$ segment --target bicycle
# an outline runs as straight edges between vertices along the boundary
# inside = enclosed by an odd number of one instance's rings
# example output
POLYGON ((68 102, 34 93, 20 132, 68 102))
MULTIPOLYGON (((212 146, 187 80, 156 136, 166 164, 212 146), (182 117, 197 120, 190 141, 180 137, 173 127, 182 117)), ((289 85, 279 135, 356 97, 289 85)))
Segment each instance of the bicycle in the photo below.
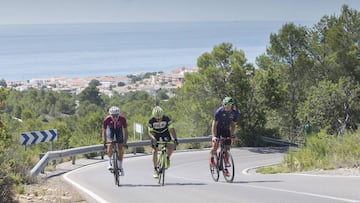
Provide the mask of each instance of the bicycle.
POLYGON ((174 144, 174 142, 172 141, 157 141, 157 144, 162 145, 161 148, 159 155, 158 154, 157 169, 159 174, 158 183, 163 186, 164 186, 165 180, 165 172, 167 168, 166 166, 167 158, 167 145, 170 144, 174 144))
POLYGON ((108 144, 112 144, 112 165, 113 167, 111 171, 113 173, 115 182, 115 185, 120 186, 120 170, 118 164, 118 146, 119 142, 116 140, 116 136, 114 136, 114 140, 110 142, 105 143, 108 144))
POLYGON ((224 142, 227 139, 233 139, 230 137, 226 137, 228 138, 221 138, 217 140, 218 144, 220 144, 220 149, 215 158, 214 159, 215 164, 213 167, 210 163, 210 172, 213 179, 216 183, 219 179, 220 173, 220 171, 222 171, 224 178, 227 182, 232 182, 234 178, 235 174, 235 168, 233 158, 230 152, 231 151, 226 150, 224 142), (225 161, 225 155, 227 155, 230 166, 226 166, 225 161))

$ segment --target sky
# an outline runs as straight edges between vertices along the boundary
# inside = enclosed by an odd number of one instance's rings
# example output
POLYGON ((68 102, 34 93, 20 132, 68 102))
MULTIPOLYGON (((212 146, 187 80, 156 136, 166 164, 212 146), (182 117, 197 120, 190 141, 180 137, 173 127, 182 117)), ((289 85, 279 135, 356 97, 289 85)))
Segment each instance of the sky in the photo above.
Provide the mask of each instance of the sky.
POLYGON ((0 0, 0 24, 43 24, 66 23, 102 23, 125 22, 158 22, 199 21, 247 21, 251 20, 262 21, 266 20, 277 21, 311 21, 316 22, 325 15, 334 15, 338 16, 341 12, 342 5, 346 4, 351 8, 360 11, 360 0, 0 0))

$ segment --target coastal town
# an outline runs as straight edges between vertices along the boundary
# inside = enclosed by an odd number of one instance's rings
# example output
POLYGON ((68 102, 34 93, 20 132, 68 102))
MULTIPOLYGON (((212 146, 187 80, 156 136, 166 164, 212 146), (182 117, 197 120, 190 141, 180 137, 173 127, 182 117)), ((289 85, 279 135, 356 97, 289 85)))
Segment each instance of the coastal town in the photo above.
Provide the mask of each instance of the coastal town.
MULTIPOLYGON (((25 91, 31 88, 39 89, 44 88, 55 91, 61 91, 78 94, 87 87, 92 80, 97 80, 100 84, 98 87, 100 93, 110 96, 119 93, 121 94, 133 91, 140 91, 138 90, 146 91, 152 94, 159 89, 167 89, 169 90, 181 87, 184 82, 185 73, 190 73, 197 72, 198 68, 194 67, 190 68, 186 67, 177 67, 169 73, 159 72, 147 78, 134 82, 130 77, 124 76, 99 76, 95 77, 73 78, 62 77, 42 78, 34 78, 27 81, 7 81, 7 87, 13 89, 20 91, 25 91), (119 82, 124 85, 119 86, 119 82)), ((134 76, 141 77, 146 73, 142 72, 140 73, 133 73, 134 76)))

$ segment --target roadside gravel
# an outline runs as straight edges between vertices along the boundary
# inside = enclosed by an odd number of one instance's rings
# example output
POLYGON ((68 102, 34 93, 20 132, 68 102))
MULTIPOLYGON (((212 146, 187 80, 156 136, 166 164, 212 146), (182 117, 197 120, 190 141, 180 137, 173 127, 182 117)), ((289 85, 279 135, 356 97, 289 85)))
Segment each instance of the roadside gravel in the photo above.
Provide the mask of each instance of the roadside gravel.
POLYGON ((87 202, 73 186, 68 183, 60 176, 51 177, 39 180, 38 184, 25 185, 25 193, 17 195, 17 200, 21 203, 85 203, 87 202))
POLYGON ((314 170, 310 171, 298 172, 298 174, 316 175, 321 175, 338 176, 360 176, 360 167, 355 167, 357 168, 342 168, 330 170, 314 170))
POLYGON ((38 182, 35 184, 25 185, 25 192, 22 194, 17 194, 16 199, 21 203, 87 203, 86 199, 81 194, 76 188, 65 180, 62 175, 66 173, 81 167, 92 164, 93 164, 105 161, 99 157, 98 158, 88 159, 80 159, 75 161, 77 162, 73 165, 71 161, 62 163, 57 165, 55 171, 47 171, 43 174, 39 174, 37 178, 38 182))

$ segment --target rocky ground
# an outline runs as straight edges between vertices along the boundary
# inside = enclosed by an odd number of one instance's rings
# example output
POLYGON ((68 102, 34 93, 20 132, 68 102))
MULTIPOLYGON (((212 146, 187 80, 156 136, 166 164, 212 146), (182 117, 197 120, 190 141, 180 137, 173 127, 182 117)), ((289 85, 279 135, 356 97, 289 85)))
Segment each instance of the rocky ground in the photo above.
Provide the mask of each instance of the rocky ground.
POLYGON ((73 186, 68 183, 60 176, 56 176, 48 178, 39 180, 39 183, 35 184, 27 185, 25 187, 25 193, 17 195, 17 200, 21 203, 85 203, 87 202, 73 186))
POLYGON ((20 203, 86 203, 86 200, 75 187, 66 181, 62 176, 64 174, 71 171, 84 166, 104 161, 104 160, 99 157, 98 158, 88 159, 77 159, 75 165, 70 161, 59 164, 56 165, 56 170, 51 170, 37 176, 37 180, 38 180, 36 184, 25 185, 24 192, 23 194, 18 194, 16 198, 20 203))

